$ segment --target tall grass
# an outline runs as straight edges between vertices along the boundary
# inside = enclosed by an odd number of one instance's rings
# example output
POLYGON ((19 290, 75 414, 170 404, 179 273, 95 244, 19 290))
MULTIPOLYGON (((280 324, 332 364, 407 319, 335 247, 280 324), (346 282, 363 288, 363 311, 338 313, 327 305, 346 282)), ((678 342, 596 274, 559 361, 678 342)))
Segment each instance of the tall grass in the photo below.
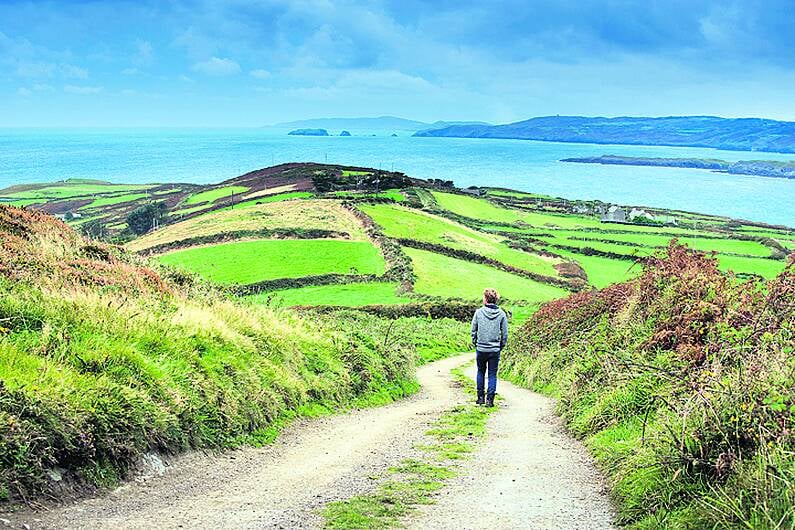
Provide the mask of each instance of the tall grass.
POLYGON ((672 244, 665 256, 651 260, 638 280, 549 303, 532 316, 505 353, 502 365, 506 375, 535 389, 559 397, 559 410, 571 431, 584 438, 608 476, 619 508, 620 522, 639 528, 792 528, 795 524, 795 319, 795 273, 792 266, 770 282, 741 282, 719 271, 716 260, 672 244))
MULTIPOLYGON (((42 214, 0 206, 0 499, 29 499, 52 489, 51 472, 63 474, 74 487, 112 485, 130 473, 148 451, 173 452, 194 448, 218 448, 272 441, 276 426, 299 413, 393 399, 416 389, 412 373, 419 356, 413 342, 391 328, 407 327, 407 323, 391 323, 366 315, 299 316, 293 312, 227 300, 191 277, 176 273, 161 275, 138 259, 106 246, 89 245, 66 226, 42 214)), ((448 333, 427 332, 439 337, 452 337, 452 323, 438 322, 425 324, 448 333)))

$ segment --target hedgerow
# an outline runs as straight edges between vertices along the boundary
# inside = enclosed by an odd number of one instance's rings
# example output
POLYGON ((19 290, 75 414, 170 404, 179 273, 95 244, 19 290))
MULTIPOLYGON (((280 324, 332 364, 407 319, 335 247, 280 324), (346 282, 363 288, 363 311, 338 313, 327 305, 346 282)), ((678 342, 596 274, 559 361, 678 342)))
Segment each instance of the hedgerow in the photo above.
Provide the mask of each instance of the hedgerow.
POLYGON ((585 440, 608 475, 619 509, 620 522, 638 528, 791 528, 795 523, 795 324, 795 274, 792 263, 780 276, 767 282, 742 282, 717 270, 717 260, 672 243, 665 255, 649 258, 639 279, 597 291, 579 293, 544 305, 515 336, 503 357, 504 375, 533 388, 559 397, 559 411, 572 432, 585 440))

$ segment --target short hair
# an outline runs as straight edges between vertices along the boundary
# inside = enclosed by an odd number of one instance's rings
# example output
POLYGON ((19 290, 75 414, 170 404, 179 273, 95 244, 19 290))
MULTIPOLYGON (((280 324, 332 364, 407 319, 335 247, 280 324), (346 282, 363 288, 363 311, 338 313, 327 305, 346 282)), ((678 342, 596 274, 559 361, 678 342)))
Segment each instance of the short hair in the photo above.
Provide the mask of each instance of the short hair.
POLYGON ((499 294, 495 289, 491 288, 484 289, 484 298, 487 303, 492 304, 496 304, 499 299, 499 294))

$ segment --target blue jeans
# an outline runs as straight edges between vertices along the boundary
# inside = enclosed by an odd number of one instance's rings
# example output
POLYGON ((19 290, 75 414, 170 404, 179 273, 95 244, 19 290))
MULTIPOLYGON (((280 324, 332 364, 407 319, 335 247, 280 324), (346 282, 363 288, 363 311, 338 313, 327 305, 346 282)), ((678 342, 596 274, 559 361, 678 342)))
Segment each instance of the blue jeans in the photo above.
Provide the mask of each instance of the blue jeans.
POLYGON ((488 353, 477 351, 476 355, 477 373, 476 382, 478 394, 484 393, 486 371, 488 374, 488 394, 493 394, 496 392, 497 378, 497 373, 500 356, 500 351, 496 352, 488 353))

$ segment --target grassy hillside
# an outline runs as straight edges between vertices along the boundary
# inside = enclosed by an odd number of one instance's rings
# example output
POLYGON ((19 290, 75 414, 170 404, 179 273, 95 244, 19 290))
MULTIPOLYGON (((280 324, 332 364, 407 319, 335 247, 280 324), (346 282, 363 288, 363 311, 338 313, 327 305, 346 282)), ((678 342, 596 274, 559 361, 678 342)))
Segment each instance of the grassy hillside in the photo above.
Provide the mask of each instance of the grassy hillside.
POLYGON ((619 507, 620 521, 636 528, 792 528, 795 523, 795 370, 795 264, 772 280, 743 282, 720 272, 716 259, 673 245, 664 256, 647 261, 638 279, 599 291, 581 293, 546 304, 525 324, 503 356, 502 372, 515 381, 559 398, 559 411, 571 431, 583 438, 605 471, 619 507))
POLYGON ((409 306, 430 303, 441 309, 453 297, 476 303, 483 285, 501 285, 520 318, 531 313, 535 305, 579 290, 604 287, 638 276, 643 262, 675 238, 694 249, 715 253, 721 270, 734 272, 742 279, 772 279, 784 269, 788 253, 795 248, 795 230, 695 213, 643 208, 649 217, 618 223, 601 220, 610 205, 594 201, 575 201, 504 189, 457 190, 448 182, 411 179, 401 174, 365 168, 310 164, 286 164, 249 173, 211 186, 167 185, 130 186, 93 182, 72 182, 30 186, 0 191, 0 199, 45 201, 28 207, 55 212, 80 206, 76 212, 86 214, 69 222, 94 236, 125 243, 128 249, 144 255, 159 255, 162 262, 197 274, 265 304, 363 307, 367 310, 383 311, 375 306, 405 305, 409 315, 409 306), (130 241, 123 213, 155 201, 165 201, 167 214, 151 225, 160 227, 130 241), (96 223, 106 228, 96 233, 96 223))
POLYGON ((391 321, 364 314, 337 312, 306 317, 246 301, 232 301, 190 276, 159 271, 138 258, 101 243, 86 241, 61 222, 43 213, 0 205, 0 501, 30 499, 49 492, 112 485, 139 466, 144 453, 270 442, 282 424, 296 415, 318 414, 335 408, 383 402, 413 391, 413 365, 466 347, 468 336, 464 325, 448 319, 404 318, 391 321))

